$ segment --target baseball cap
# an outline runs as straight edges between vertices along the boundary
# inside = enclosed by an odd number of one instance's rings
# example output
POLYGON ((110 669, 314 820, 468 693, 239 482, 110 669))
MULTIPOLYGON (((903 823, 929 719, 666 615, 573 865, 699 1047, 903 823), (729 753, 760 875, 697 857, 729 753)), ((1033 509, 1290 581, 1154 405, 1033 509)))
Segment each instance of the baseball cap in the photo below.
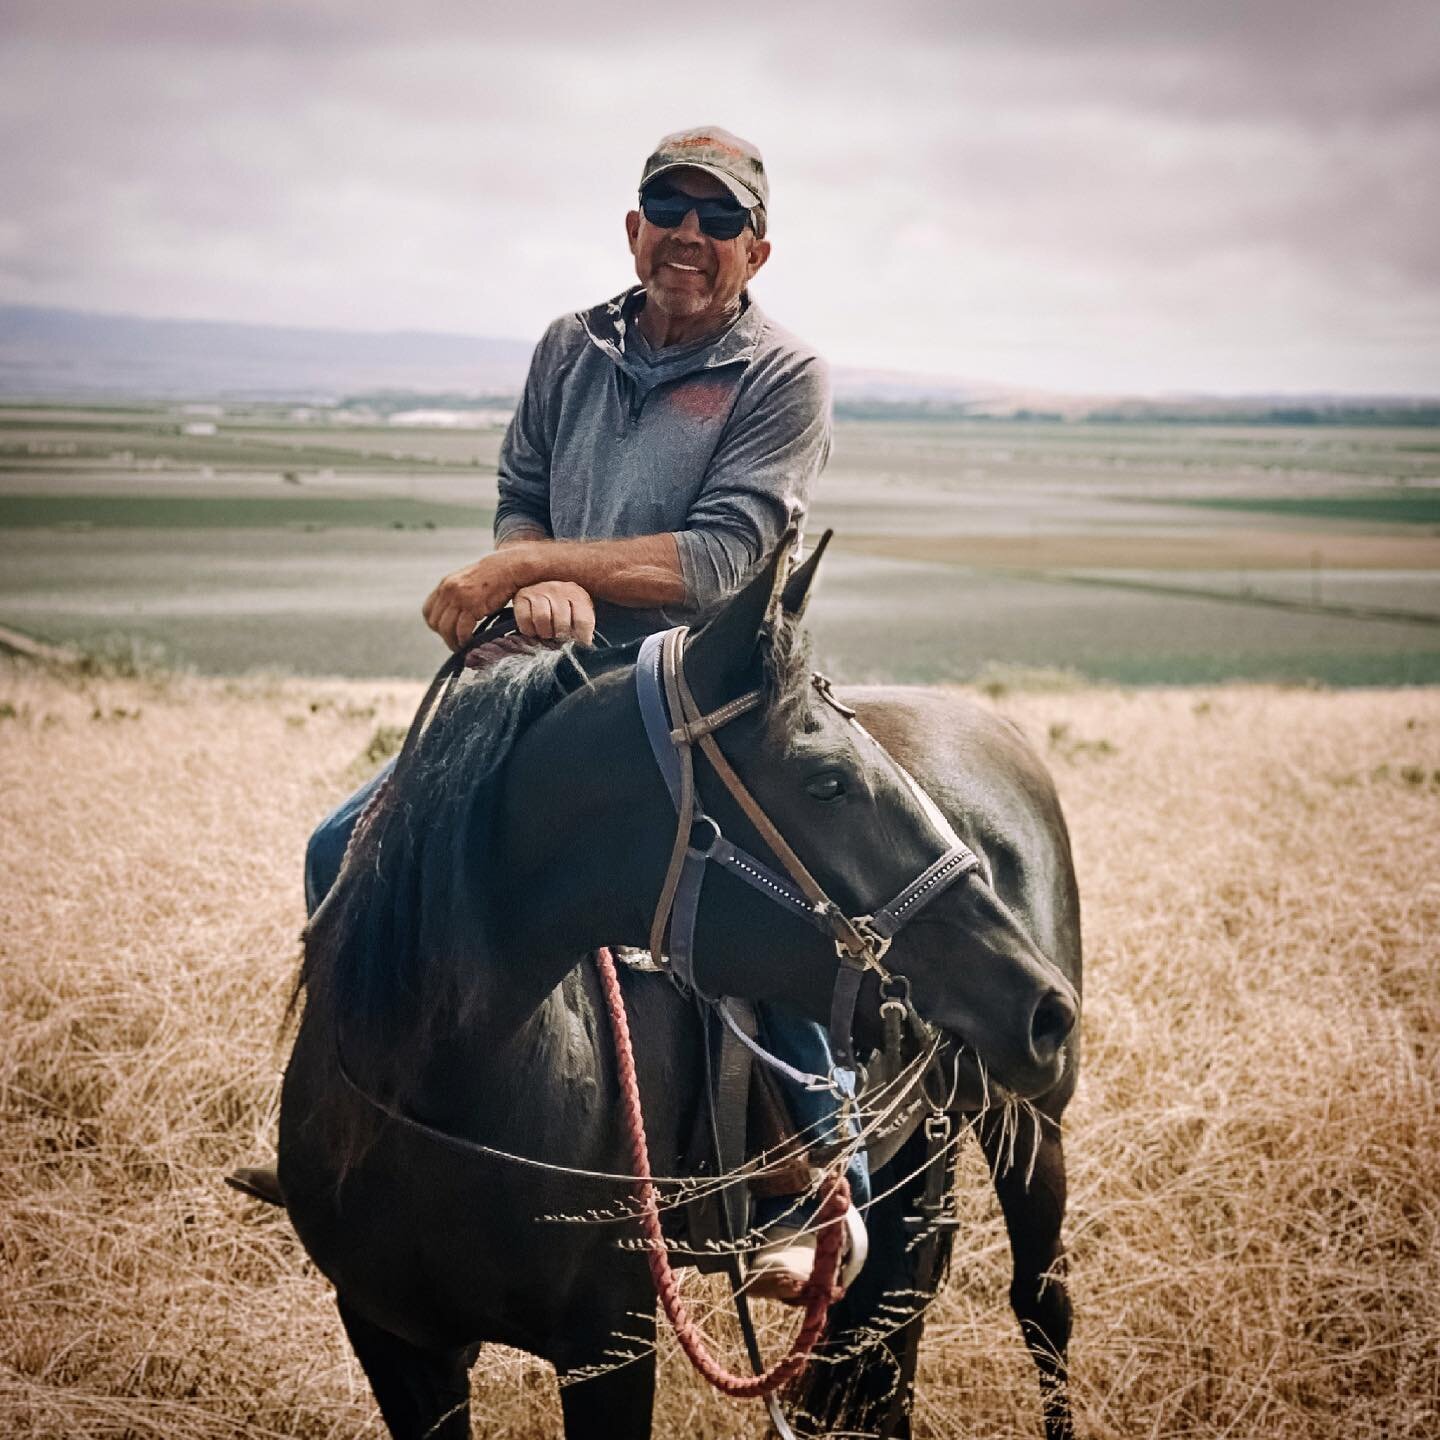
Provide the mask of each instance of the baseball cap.
POLYGON ((763 215, 768 203, 768 183, 761 154, 754 145, 719 127, 707 126, 676 132, 663 137, 645 163, 640 182, 641 190, 657 177, 675 169, 696 168, 717 177, 740 204, 763 215))

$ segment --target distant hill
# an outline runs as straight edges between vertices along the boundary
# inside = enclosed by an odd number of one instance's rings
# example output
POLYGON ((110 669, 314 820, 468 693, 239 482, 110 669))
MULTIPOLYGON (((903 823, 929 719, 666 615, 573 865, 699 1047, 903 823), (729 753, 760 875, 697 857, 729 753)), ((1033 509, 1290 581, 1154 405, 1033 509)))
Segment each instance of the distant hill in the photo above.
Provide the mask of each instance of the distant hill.
POLYGON ((518 394, 534 342, 423 332, 357 332, 134 317, 22 306, 0 306, 0 396, 19 398, 90 399, 108 398, 337 401, 354 391, 389 390, 419 394, 452 391, 491 394, 518 394))
MULTIPOLYGON (((149 318, 17 305, 0 305, 0 399, 278 401, 335 405, 361 396, 387 410, 484 408, 513 401, 522 384, 534 341, 413 331, 367 332, 149 318)), ((1440 398, 1306 395, 1130 397, 1058 394, 969 380, 839 367, 835 373, 836 411, 841 418, 912 420, 1015 418, 1042 421, 1211 421, 1243 423, 1387 423, 1440 424, 1440 398)))

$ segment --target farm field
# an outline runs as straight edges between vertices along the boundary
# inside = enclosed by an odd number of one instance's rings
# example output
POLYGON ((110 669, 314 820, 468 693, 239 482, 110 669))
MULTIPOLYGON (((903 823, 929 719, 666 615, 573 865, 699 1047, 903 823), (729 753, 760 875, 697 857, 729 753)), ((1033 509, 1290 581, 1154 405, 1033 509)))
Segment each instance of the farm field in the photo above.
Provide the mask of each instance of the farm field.
MULTIPOLYGON (((1060 670, 1123 683, 1195 683, 1235 678, 1373 685, 1440 681, 1440 434, 1426 428, 843 421, 813 511, 813 527, 835 526, 838 542, 813 612, 823 662, 842 677, 964 681, 1013 669, 1060 670)), ((183 410, 0 409, 0 623, 41 639, 109 649, 137 646, 203 672, 424 676, 440 657, 417 606, 439 576, 487 549, 500 427, 459 430, 297 419, 276 408, 198 419, 183 410)))
MULTIPOLYGON (((1440 897, 1440 698, 1434 689, 1326 691, 1233 684, 1209 689, 1011 688, 992 678, 983 697, 1023 727, 1055 772, 1075 840, 1087 931, 1085 1069, 1069 1121, 1076 1397, 1084 1433, 1097 1439, 1421 1440, 1440 1429, 1440 1005, 1433 972, 1440 897)), ((375 1410, 324 1286, 280 1218, 221 1187, 221 1172, 270 1148, 283 1047, 278 1038, 302 920, 298 859, 313 819, 371 768, 419 697, 414 682, 177 676, 107 678, 0 662, 0 1163, 0 1433, 46 1440, 222 1440, 381 1436, 375 1410)), ((922 1357, 917 1437, 1037 1440, 1035 1385, 1007 1304, 1008 1256, 1002 1225, 973 1150, 964 1168, 958 1261, 932 1316, 922 1357)), ((558 1433, 558 1401, 547 1369, 511 1351, 486 1350, 475 1370, 476 1435, 532 1440, 558 1433)), ((656 1436, 722 1438, 764 1435, 760 1409, 720 1400, 701 1386, 664 1336, 656 1436)), ((768 1347, 783 1343, 785 1319, 766 1315, 768 1347)))

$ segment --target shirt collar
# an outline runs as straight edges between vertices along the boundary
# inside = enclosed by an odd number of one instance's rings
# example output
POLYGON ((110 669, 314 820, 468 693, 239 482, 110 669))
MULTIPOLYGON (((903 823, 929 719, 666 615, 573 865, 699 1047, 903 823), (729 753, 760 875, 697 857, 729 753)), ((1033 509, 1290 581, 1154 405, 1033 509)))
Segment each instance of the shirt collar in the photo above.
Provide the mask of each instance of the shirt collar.
MULTIPOLYGON (((626 352, 626 343, 645 298, 644 286, 637 285, 579 315, 589 340, 623 370, 630 374, 631 369, 626 352)), ((708 346, 696 347, 680 370, 681 375, 747 361, 754 357, 764 316, 745 290, 741 292, 741 312, 730 324, 716 334, 708 346)))

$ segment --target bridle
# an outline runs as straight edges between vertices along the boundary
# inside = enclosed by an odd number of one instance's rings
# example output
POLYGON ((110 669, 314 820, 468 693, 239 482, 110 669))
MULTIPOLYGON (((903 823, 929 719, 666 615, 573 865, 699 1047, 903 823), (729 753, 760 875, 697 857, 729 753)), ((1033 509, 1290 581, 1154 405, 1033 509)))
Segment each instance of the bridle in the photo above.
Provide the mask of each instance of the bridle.
MULTIPOLYGON (((853 1031, 859 988, 867 970, 879 976, 883 1003, 909 1008, 909 980, 891 973, 882 962, 896 933, 931 900, 982 866, 981 858, 957 837, 925 791, 891 758, 947 846, 941 855, 887 903, 867 915, 850 916, 829 897, 750 792, 716 743, 714 732, 762 704, 765 692, 753 689, 705 714, 696 702, 682 670, 688 629, 682 626, 646 637, 636 664, 636 685, 645 731, 677 812, 677 831, 649 935, 652 960, 671 969, 676 977, 694 989, 694 934, 707 863, 720 864, 781 907, 832 937, 839 963, 830 1005, 829 1040, 834 1063, 831 1084, 849 1085, 857 1067, 853 1031), (733 799, 786 871, 788 879, 727 839, 717 821, 704 811, 694 783, 694 749, 697 745, 733 799)), ((827 680, 816 674, 811 680, 818 697, 863 733, 854 711, 835 698, 827 680)))

